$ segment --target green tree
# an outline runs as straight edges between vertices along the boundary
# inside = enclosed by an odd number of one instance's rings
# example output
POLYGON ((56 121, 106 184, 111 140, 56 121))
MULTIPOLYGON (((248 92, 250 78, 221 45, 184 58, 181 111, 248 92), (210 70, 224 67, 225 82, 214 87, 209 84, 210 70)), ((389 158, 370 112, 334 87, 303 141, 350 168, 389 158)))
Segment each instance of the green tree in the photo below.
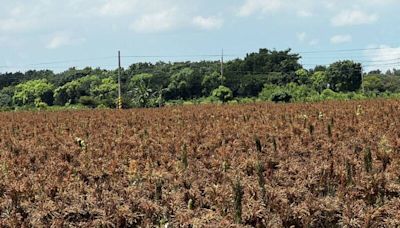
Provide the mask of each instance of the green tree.
POLYGON ((79 98, 78 89, 80 85, 79 81, 77 80, 70 82, 56 89, 54 93, 54 98, 55 104, 60 105, 72 104, 77 102, 79 98))
POLYGON ((203 89, 202 91, 204 95, 209 96, 213 90, 217 88, 222 85, 223 85, 225 79, 221 77, 221 74, 217 72, 212 72, 214 73, 208 74, 205 76, 204 77, 201 84, 203 89))
POLYGON ((134 88, 135 87, 139 86, 140 84, 145 83, 147 85, 151 84, 151 81, 154 77, 154 75, 149 73, 142 73, 140 74, 134 75, 131 79, 130 86, 134 88))
POLYGON ((105 70, 97 69, 93 69, 89 67, 87 67, 83 69, 77 69, 73 67, 67 70, 56 75, 52 78, 48 80, 58 87, 62 86, 69 82, 76 80, 92 75, 98 75, 102 74, 106 72, 105 70))
MULTIPOLYGON (((79 98, 83 96, 92 96, 91 90, 101 85, 102 81, 98 76, 92 75, 88 76, 69 82, 62 86, 56 89, 54 93, 54 99, 56 104, 60 105, 71 104, 75 104, 79 102, 79 98)), ((106 80, 110 80, 112 79, 108 79, 106 80)), ((105 88, 108 89, 110 88, 105 88)))
POLYGON ((4 93, 0 93, 0 108, 10 107, 12 104, 12 97, 9 95, 4 93))
POLYGON ((322 100, 346 100, 348 98, 345 93, 336 92, 330 89, 324 89, 320 95, 320 96, 322 100))
POLYGON ((313 72, 319 72, 317 71, 326 72, 327 68, 326 66, 322 65, 317 65, 313 70, 313 72))
POLYGON ((271 101, 275 102, 276 103, 281 103, 279 102, 288 103, 292 100, 292 95, 289 93, 285 91, 280 91, 278 92, 277 92, 273 94, 272 95, 271 101))
POLYGON ((133 103, 135 107, 142 108, 149 107, 150 105, 150 100, 152 99, 153 91, 147 87, 146 83, 142 80, 140 81, 139 81, 135 88, 132 91, 133 99, 133 103))
POLYGON ((400 91, 400 78, 399 76, 387 75, 381 77, 383 85, 383 90, 388 92, 395 93, 399 93, 400 91))
POLYGON ((273 95, 284 90, 285 89, 280 86, 272 84, 266 84, 260 93, 259 96, 262 100, 271 101, 272 101, 272 99, 273 95))
POLYGON ((187 67, 182 69, 178 72, 172 75, 171 80, 168 86, 167 90, 167 94, 169 98, 192 98, 196 96, 201 94, 201 77, 192 69, 187 67))
POLYGON ((285 88, 284 91, 287 91, 291 96, 291 101, 299 102, 303 102, 308 100, 310 98, 319 95, 317 91, 316 91, 311 87, 307 85, 299 85, 295 83, 289 83, 288 85, 283 88, 285 88))
POLYGON ((247 55, 242 63, 239 62, 241 71, 263 74, 267 74, 273 72, 281 72, 285 74, 289 74, 293 73, 302 68, 298 61, 301 57, 297 54, 292 54, 290 49, 282 51, 271 50, 265 49, 260 49, 258 53, 252 53, 247 55))
POLYGON ((290 49, 282 51, 264 49, 260 49, 258 53, 249 53, 243 60, 239 59, 227 62, 225 69, 226 81, 225 85, 232 89, 235 96, 257 96, 261 91, 264 84, 274 84, 283 86, 291 82, 296 82, 297 78, 295 72, 303 67, 299 63, 300 56, 297 54, 293 54, 290 49))
POLYGON ((102 79, 100 84, 93 84, 90 90, 91 97, 92 95, 95 100, 97 100, 103 105, 107 107, 115 107, 116 102, 117 98, 118 84, 114 80, 112 77, 110 77, 102 79))
POLYGON ((285 86, 279 86, 270 84, 266 84, 263 89, 261 93, 259 94, 259 98, 266 100, 278 102, 300 101, 301 102, 309 100, 311 98, 319 95, 317 91, 316 91, 310 87, 305 85, 299 85, 296 83, 290 83, 285 86))
POLYGON ((15 92, 15 87, 11 86, 7 87, 5 87, 1 90, 0 91, 0 107, 2 108, 11 107, 12 105, 12 98, 15 92))
POLYGON ((308 71, 304 69, 300 69, 295 72, 296 78, 296 82, 301 85, 307 85, 311 83, 311 79, 310 79, 308 71))
POLYGON ((149 88, 147 84, 144 80, 140 80, 139 82, 138 80, 135 86, 129 93, 131 95, 132 99, 132 103, 133 107, 140 108, 148 108, 159 107, 163 105, 164 103, 163 94, 164 90, 162 89, 154 91, 153 89, 149 88))
POLYGON ((48 105, 52 105, 53 101, 53 92, 54 86, 45 79, 42 79, 38 80, 33 80, 25 82, 26 83, 18 84, 15 88, 15 92, 13 98, 13 102, 17 105, 21 106, 23 105, 34 104, 38 99, 42 102, 46 103, 48 105))
POLYGON ((320 93, 325 89, 327 88, 328 83, 325 71, 316 71, 311 77, 311 82, 313 89, 314 89, 320 93))
POLYGON ((91 108, 94 108, 98 106, 98 101, 92 97, 90 96, 82 96, 80 97, 79 98, 78 103, 91 108))
POLYGON ((366 92, 370 92, 377 93, 384 92, 385 90, 382 78, 378 75, 369 75, 365 77, 364 78, 363 85, 364 89, 366 92))
POLYGON ((331 64, 327 70, 327 80, 330 85, 330 87, 333 91, 340 92, 351 92, 359 90, 361 86, 362 80, 361 65, 360 63, 356 63, 352 61, 346 60, 348 61, 341 61, 331 64))
POLYGON ((233 94, 231 90, 227 87, 223 86, 219 86, 218 88, 212 91, 212 96, 216 98, 220 101, 225 103, 226 102, 233 99, 233 94))

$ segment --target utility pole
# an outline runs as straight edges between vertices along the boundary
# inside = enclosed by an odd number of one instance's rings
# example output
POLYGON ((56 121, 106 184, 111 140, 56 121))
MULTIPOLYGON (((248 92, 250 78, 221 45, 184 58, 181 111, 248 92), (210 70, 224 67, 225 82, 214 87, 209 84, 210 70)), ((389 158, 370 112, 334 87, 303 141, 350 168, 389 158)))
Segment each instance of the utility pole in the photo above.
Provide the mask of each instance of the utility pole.
POLYGON ((118 51, 118 105, 117 103, 118 109, 122 109, 122 104, 121 87, 121 58, 120 51, 118 51))
POLYGON ((363 94, 365 94, 364 79, 363 66, 361 63, 361 81, 362 79, 361 84, 362 82, 361 86, 363 94))
POLYGON ((221 64, 220 68, 221 74, 221 82, 220 80, 221 85, 222 85, 224 78, 224 49, 222 49, 221 58, 221 62, 220 60, 221 64))

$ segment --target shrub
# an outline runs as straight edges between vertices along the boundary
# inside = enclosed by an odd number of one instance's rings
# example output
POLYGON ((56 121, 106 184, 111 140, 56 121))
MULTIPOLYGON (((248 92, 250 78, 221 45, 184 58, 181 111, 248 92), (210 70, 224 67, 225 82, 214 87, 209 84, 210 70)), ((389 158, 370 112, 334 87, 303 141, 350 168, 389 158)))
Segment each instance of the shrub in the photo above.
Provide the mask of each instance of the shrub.
POLYGON ((273 94, 277 93, 283 90, 283 88, 279 86, 270 84, 266 84, 259 95, 259 97, 263 100, 271 101, 272 99, 273 94))
POLYGON ((324 89, 326 90, 322 91, 321 96, 322 100, 347 100, 351 97, 350 96, 349 94, 341 93, 334 92, 333 90, 329 89, 324 89))
POLYGON ((291 101, 292 97, 293 96, 288 93, 289 92, 283 91, 281 91, 277 92, 273 94, 272 95, 271 101, 275 102, 276 103, 282 102, 287 103, 289 103, 291 101))
POLYGON ((211 96, 209 97, 203 98, 199 100, 199 104, 207 104, 220 103, 219 99, 215 97, 211 96))
POLYGON ((48 105, 39 98, 37 98, 36 100, 35 98, 34 104, 35 102, 35 107, 39 109, 39 110, 43 110, 47 109, 48 105))
POLYGON ((311 97, 319 94, 318 93, 318 92, 309 86, 303 85, 299 85, 295 83, 289 83, 288 85, 284 87, 284 91, 288 91, 288 92, 292 97, 292 101, 300 102, 307 101, 309 97, 311 97))
POLYGON ((83 105, 91 108, 95 108, 97 106, 97 102, 93 97, 87 96, 83 96, 79 98, 79 103, 83 105))
POLYGON ((12 97, 7 94, 0 93, 0 107, 2 108, 6 107, 10 107, 12 103, 12 97))
POLYGON ((232 90, 227 87, 223 86, 219 86, 218 88, 212 91, 212 96, 217 98, 219 100, 225 103, 226 102, 233 99, 233 95, 232 90))
POLYGON ((233 104, 231 105, 238 104, 240 103, 236 100, 232 100, 227 102, 229 103, 227 104, 233 104))
POLYGON ((326 89, 322 91, 321 96, 322 99, 332 99, 336 97, 337 95, 337 93, 330 89, 326 89))
POLYGON ((239 103, 246 104, 253 103, 256 101, 252 98, 246 98, 248 97, 244 98, 241 98, 239 101, 239 103))

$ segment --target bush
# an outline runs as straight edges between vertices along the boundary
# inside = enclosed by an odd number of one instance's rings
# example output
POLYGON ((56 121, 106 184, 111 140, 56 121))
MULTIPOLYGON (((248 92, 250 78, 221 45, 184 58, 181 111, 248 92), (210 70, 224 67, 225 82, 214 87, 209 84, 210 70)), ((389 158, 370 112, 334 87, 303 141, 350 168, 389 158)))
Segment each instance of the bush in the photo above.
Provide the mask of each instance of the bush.
POLYGON ((284 87, 284 91, 287 91, 292 97, 292 101, 297 102, 302 102, 307 101, 308 98, 317 95, 319 95, 318 92, 309 86, 303 85, 299 85, 295 83, 289 83, 288 85, 284 87))
POLYGON ((232 90, 227 87, 223 86, 219 86, 218 88, 212 91, 212 96, 217 98, 219 100, 225 103, 226 102, 233 99, 233 95, 232 90))
POLYGON ((236 100, 235 100, 228 101, 228 104, 235 105, 235 104, 239 104, 240 103, 236 100))
POLYGON ((271 101, 275 102, 276 103, 282 102, 287 103, 291 101, 292 97, 293 96, 288 93, 289 92, 284 91, 281 91, 277 92, 273 94, 272 95, 271 101))
POLYGON ((254 103, 255 101, 255 99, 251 98, 246 98, 248 97, 239 99, 239 103, 245 104, 254 103))
POLYGON ((187 100, 188 101, 184 101, 183 104, 185 106, 194 105, 195 103, 193 101, 187 100))
POLYGON ((35 107, 40 110, 46 110, 48 107, 47 103, 46 103, 40 100, 42 99, 38 98, 36 100, 35 98, 34 104, 35 102, 35 107))
POLYGON ((324 100, 348 100, 350 96, 344 93, 339 93, 332 91, 334 90, 329 89, 325 89, 321 94, 321 99, 324 100))
POLYGON ((272 99, 273 94, 280 92, 284 89, 283 88, 279 86, 271 84, 266 84, 260 93, 259 96, 262 100, 271 101, 272 99))
POLYGON ((210 97, 203 98, 199 100, 199 104, 208 104, 221 103, 218 98, 212 96, 208 96, 210 97))
POLYGON ((350 93, 347 95, 348 99, 355 100, 363 100, 367 98, 368 97, 364 95, 364 94, 352 92, 353 93, 350 93))
POLYGON ((184 101, 183 99, 180 99, 176 100, 169 100, 164 104, 167 106, 176 106, 183 105, 184 101))
MULTIPOLYGON (((118 103, 114 100, 116 99, 104 99, 97 102, 96 103, 98 108, 100 106, 106 108, 116 108, 117 104, 118 103)), ((124 99, 121 100, 125 101, 124 99)))
POLYGON ((108 109, 110 108, 106 105, 104 104, 100 104, 95 108, 100 109, 108 109))
POLYGON ((12 104, 12 97, 7 94, 0 93, 0 106, 1 108, 10 107, 12 104))
POLYGON ((328 100, 335 99, 338 95, 337 93, 330 89, 326 89, 322 91, 321 95, 320 95, 323 100, 328 100))
POLYGON ((97 102, 93 97, 87 96, 83 96, 79 98, 79 103, 85 106, 92 108, 96 108, 97 106, 97 102))
POLYGON ((263 91, 259 94, 259 98, 263 100, 267 100, 277 102, 304 101, 308 101, 309 98, 315 96, 319 96, 318 92, 310 87, 308 86, 303 85, 299 85, 295 83, 290 83, 284 86, 278 86, 269 84, 265 85, 263 91))

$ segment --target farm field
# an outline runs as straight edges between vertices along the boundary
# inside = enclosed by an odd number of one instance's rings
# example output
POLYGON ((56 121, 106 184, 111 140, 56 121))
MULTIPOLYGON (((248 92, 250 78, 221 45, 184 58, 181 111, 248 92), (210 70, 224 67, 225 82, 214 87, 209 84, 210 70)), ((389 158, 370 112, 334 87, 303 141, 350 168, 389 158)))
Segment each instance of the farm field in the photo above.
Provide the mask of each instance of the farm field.
POLYGON ((277 104, 264 103, 244 105, 211 105, 174 107, 117 111, 112 110, 0 113, 0 227, 232 227, 400 227, 400 100, 377 100, 372 101, 330 102, 311 104, 277 104))

